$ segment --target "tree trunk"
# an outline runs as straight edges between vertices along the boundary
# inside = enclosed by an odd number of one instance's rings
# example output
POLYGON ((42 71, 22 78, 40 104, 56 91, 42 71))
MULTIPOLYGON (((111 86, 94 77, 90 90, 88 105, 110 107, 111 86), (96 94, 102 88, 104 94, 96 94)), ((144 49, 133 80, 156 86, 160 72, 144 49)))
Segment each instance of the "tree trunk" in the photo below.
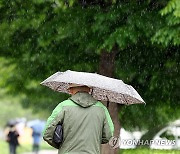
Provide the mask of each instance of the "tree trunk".
MULTIPOLYGON (((110 52, 108 52, 102 51, 100 56, 99 73, 102 75, 109 76, 107 77, 112 77, 115 69, 115 59, 117 51, 117 48, 115 48, 110 52)), ((114 135, 115 137, 119 137, 120 129, 120 123, 118 117, 118 104, 110 102, 108 110, 109 110, 111 117, 113 121, 115 127, 115 131, 114 135)), ((117 154, 119 149, 120 148, 114 149, 113 149, 108 145, 110 144, 104 144, 106 145, 102 145, 102 154, 117 154)), ((105 103, 104 103, 105 105, 107 104, 105 103)))

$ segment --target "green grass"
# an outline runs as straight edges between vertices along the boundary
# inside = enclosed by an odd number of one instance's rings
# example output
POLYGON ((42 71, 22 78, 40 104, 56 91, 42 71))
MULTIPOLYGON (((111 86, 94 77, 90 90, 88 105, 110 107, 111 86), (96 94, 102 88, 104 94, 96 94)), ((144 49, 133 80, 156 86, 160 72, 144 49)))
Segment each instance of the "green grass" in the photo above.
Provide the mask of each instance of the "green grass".
POLYGON ((140 148, 138 149, 132 149, 122 150, 121 149, 120 154, 180 154, 180 150, 158 150, 152 149, 140 148))
MULTIPOLYGON (((32 150, 32 145, 30 144, 24 144, 17 147, 17 153, 20 154, 24 153, 25 152, 31 152, 32 150)), ((9 148, 8 143, 2 140, 0 140, 0 154, 9 154, 9 148)), ((51 147, 48 145, 48 144, 43 141, 40 146, 40 149, 55 149, 51 147)))
POLYGON ((0 148, 1 154, 8 154, 8 144, 5 142, 1 140, 0 141, 0 148))
MULTIPOLYGON (((177 150, 155 150, 143 148, 138 148, 140 149, 134 149, 120 150, 120 154, 180 154, 180 149, 179 151, 177 150)), ((32 150, 32 145, 28 144, 24 145, 22 145, 17 148, 17 153, 20 154, 24 153, 25 152, 31 152, 32 150)), ((9 151, 8 143, 4 141, 0 140, 0 148, 1 152, 0 154, 9 154, 9 153, 8 149, 9 151)), ((54 149, 45 142, 43 141, 41 144, 40 149, 54 149)))

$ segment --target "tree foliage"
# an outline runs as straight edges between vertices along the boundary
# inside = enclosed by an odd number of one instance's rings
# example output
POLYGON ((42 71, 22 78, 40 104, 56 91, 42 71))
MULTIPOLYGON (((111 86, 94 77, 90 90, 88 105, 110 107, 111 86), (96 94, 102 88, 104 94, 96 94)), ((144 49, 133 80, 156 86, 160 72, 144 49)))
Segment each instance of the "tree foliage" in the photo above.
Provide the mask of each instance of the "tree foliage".
POLYGON ((2 38, 0 42, 0 55, 6 58, 12 63, 16 64, 11 76, 6 82, 11 86, 10 92, 16 94, 26 94, 26 98, 21 101, 24 106, 30 106, 36 109, 46 109, 51 111, 58 102, 68 97, 67 95, 60 94, 52 92, 48 89, 39 86, 40 82, 47 77, 57 71, 64 71, 68 69, 80 71, 94 72, 98 72, 99 59, 102 51, 111 52, 114 46, 117 46, 117 50, 116 65, 114 77, 122 79, 127 83, 133 85, 148 104, 145 106, 135 105, 126 107, 119 113, 124 126, 136 128, 149 127, 167 122, 178 117, 180 115, 172 114, 177 105, 179 106, 179 97, 178 92, 180 84, 179 81, 179 44, 180 46, 179 35, 180 30, 179 23, 180 19, 179 12, 179 0, 160 0, 156 1, 150 0, 145 1, 137 0, 128 1, 122 0, 101 0, 89 1, 85 0, 81 1, 73 0, 68 1, 58 0, 35 0, 31 1, 13 0, 0 0, 0 37, 2 38), (145 122, 149 119, 149 123, 145 122))
POLYGON ((152 39, 152 40, 156 42, 164 45, 167 46, 170 44, 175 45, 180 45, 180 1, 178 0, 170 0, 165 8, 160 11, 161 14, 164 18, 165 16, 165 22, 159 30, 157 31, 152 39))

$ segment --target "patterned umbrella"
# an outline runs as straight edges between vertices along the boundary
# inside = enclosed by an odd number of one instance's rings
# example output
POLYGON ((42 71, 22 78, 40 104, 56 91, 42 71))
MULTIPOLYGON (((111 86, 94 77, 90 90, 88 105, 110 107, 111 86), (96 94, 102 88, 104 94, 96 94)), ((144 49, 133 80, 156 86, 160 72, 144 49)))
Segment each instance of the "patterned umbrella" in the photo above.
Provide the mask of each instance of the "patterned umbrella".
POLYGON ((108 101, 127 105, 132 104, 145 103, 144 101, 135 89, 131 86, 126 84, 121 80, 111 78, 101 75, 95 73, 79 72, 67 70, 68 71, 62 72, 57 72, 42 82, 40 83, 56 91, 60 92, 69 93, 68 89, 71 84, 75 84, 84 85, 90 87, 92 90, 91 94, 95 99, 103 101, 108 101))

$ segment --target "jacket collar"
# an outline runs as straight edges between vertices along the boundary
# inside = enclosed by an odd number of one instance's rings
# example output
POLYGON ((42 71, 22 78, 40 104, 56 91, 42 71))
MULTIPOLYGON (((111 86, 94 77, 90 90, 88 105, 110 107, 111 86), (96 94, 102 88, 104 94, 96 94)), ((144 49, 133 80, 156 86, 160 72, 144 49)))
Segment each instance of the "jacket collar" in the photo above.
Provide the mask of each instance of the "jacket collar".
POLYGON ((93 105, 96 104, 97 100, 96 100, 92 97, 93 96, 85 92, 79 92, 77 93, 69 98, 69 99, 73 101, 77 104, 78 104, 83 107, 88 107, 93 105))

